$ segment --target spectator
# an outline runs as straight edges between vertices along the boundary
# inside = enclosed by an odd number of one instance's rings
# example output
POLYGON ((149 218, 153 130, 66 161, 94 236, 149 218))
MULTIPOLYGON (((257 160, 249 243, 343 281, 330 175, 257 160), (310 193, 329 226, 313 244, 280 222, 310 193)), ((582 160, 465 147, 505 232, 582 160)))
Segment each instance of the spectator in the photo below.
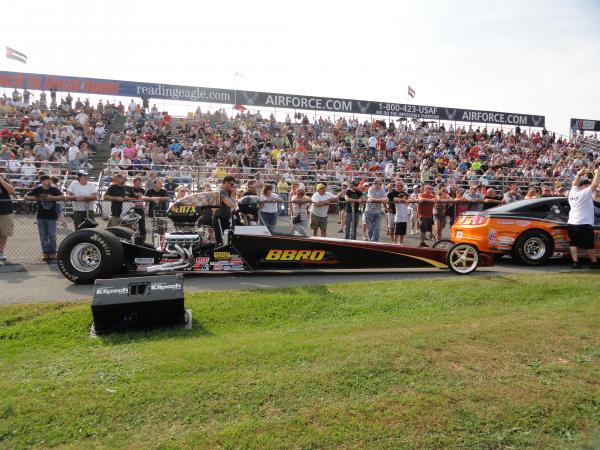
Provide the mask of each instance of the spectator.
POLYGON ((486 192, 483 202, 482 209, 485 210, 495 207, 501 204, 503 202, 502 201, 498 196, 495 189, 491 188, 489 188, 486 192))
POLYGON ((441 185, 436 188, 436 201, 433 207, 434 231, 435 236, 434 240, 439 242, 442 238, 442 233, 444 228, 446 224, 448 212, 447 210, 448 206, 452 200, 450 196, 444 186, 441 185))
MULTIPOLYGON (((111 216, 108 223, 108 226, 120 226, 122 223, 122 214, 128 211, 124 211, 124 204, 132 201, 136 199, 136 195, 132 188, 126 185, 125 177, 122 174, 118 173, 114 175, 114 181, 107 190, 104 195, 103 200, 111 202, 111 216)), ((127 224, 122 224, 125 225, 130 226, 127 224)))
POLYGON ((334 203, 338 199, 335 195, 329 192, 326 192, 326 185, 323 183, 318 183, 316 187, 317 191, 311 196, 312 208, 310 218, 310 227, 313 233, 315 237, 320 229, 321 237, 326 237, 327 233, 328 210, 330 205, 334 203))
POLYGON ((469 190, 465 192, 463 196, 466 201, 466 211, 473 211, 477 212, 482 210, 484 198, 483 194, 479 191, 477 183, 471 183, 469 190))
POLYGON ((596 168, 594 172, 593 180, 590 180, 585 169, 580 170, 573 181, 568 197, 570 208, 568 220, 568 230, 570 242, 570 251, 573 262, 573 269, 580 269, 579 257, 578 253, 580 249, 584 250, 591 262, 592 268, 600 268, 598 263, 594 246, 594 208, 593 197, 594 193, 600 186, 600 169, 596 168))
POLYGON ((289 199, 289 193, 290 187, 288 182, 285 178, 281 177, 277 183, 277 194, 281 199, 282 202, 279 208, 279 215, 283 216, 287 215, 287 203, 289 199))
POLYGON ((66 197, 68 200, 73 201, 73 216, 74 226, 77 231, 85 219, 94 219, 93 204, 97 199, 97 186, 93 183, 89 183, 89 173, 81 169, 77 174, 77 181, 72 182, 68 187, 66 197))
POLYGON ((388 191, 387 195, 388 199, 387 204, 387 220, 388 234, 393 243, 395 240, 394 236, 395 230, 395 216, 396 212, 394 199, 398 196, 400 192, 404 190, 404 183, 401 181, 396 181, 398 182, 388 184, 388 191))
POLYGON ((291 198, 291 206, 292 228, 293 232, 298 233, 304 236, 308 235, 308 225, 309 213, 308 211, 310 200, 305 194, 305 190, 299 187, 291 198))
POLYGON ((279 204, 282 200, 277 194, 273 193, 273 185, 265 185, 263 189, 262 195, 259 196, 259 205, 261 209, 260 214, 262 218, 263 223, 268 226, 275 226, 277 223, 278 210, 279 204))
POLYGON ((505 203, 511 203, 522 199, 522 197, 519 193, 518 189, 518 185, 516 183, 512 183, 509 187, 508 191, 504 194, 502 202, 505 203))
POLYGON ((367 231, 367 239, 372 242, 378 242, 380 237, 381 219, 384 212, 384 205, 387 204, 387 195, 383 187, 383 183, 380 178, 376 178, 372 186, 369 188, 367 196, 367 202, 365 208, 367 231))
POLYGON ((234 201, 236 188, 237 185, 234 176, 228 175, 223 178, 220 190, 220 206, 218 212, 213 217, 213 225, 215 236, 217 243, 222 244, 223 242, 223 233, 227 230, 231 228, 232 213, 236 206, 234 201))
POLYGON ((408 198, 408 194, 402 189, 394 198, 395 210, 394 223, 395 227, 392 241, 396 244, 402 244, 407 231, 407 223, 409 219, 408 198))
POLYGON ((72 141, 68 149, 68 170, 71 172, 76 172, 79 168, 81 153, 79 147, 72 141))
POLYGON ((423 193, 418 194, 417 213, 417 217, 419 221, 420 237, 420 247, 427 247, 425 240, 428 233, 430 237, 432 236, 433 220, 433 209, 435 201, 435 196, 432 191, 432 185, 426 184, 423 188, 423 193))
POLYGON ((361 214, 359 205, 367 200, 363 197, 363 193, 359 190, 359 183, 355 180, 350 182, 350 189, 345 192, 345 205, 346 209, 345 222, 345 239, 356 240, 357 229, 361 214))
POLYGON ((5 179, 1 174, 0 176, 0 265, 4 265, 9 264, 8 260, 5 254, 7 239, 13 235, 14 231, 14 210, 11 195, 15 195, 15 190, 11 183, 5 179))
POLYGON ((137 200, 134 204, 134 208, 133 209, 136 214, 140 216, 140 217, 137 223, 138 234, 139 238, 139 242, 145 242, 147 234, 146 228, 145 215, 145 200, 147 199, 145 195, 145 190, 143 186, 143 181, 141 177, 134 177, 132 189, 134 193, 137 200))
POLYGON ((149 202, 148 207, 148 217, 154 218, 156 212, 163 212, 167 211, 168 206, 168 202, 170 198, 167 192, 164 188, 162 184, 162 179, 156 178, 153 183, 153 186, 145 192, 145 196, 149 202))
POLYGON ((40 178, 40 185, 29 192, 23 197, 27 201, 37 201, 37 224, 43 255, 42 260, 45 262, 51 262, 56 260, 56 225, 59 215, 57 205, 57 201, 64 201, 65 197, 60 190, 52 185, 51 177, 43 174, 40 178))

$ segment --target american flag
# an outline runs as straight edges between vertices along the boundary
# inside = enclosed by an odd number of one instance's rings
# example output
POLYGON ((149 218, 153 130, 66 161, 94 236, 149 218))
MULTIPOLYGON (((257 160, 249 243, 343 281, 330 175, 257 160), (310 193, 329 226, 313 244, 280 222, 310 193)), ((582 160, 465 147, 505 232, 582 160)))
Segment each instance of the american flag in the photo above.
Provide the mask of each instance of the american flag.
POLYGON ((415 90, 409 85, 408 88, 408 95, 412 98, 414 98, 416 94, 415 90))

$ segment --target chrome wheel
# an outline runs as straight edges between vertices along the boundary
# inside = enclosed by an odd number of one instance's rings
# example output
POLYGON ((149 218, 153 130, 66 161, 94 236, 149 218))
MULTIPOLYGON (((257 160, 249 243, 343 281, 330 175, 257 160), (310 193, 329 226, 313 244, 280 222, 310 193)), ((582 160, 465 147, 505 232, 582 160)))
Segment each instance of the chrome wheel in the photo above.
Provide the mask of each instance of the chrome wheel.
POLYGON ((84 242, 78 244, 71 250, 70 259, 71 264, 77 271, 87 273, 98 269, 101 262, 102 256, 98 247, 91 243, 84 242))
POLYGON ((457 244, 450 249, 448 253, 447 260, 449 268, 456 273, 461 274, 468 274, 472 272, 477 268, 479 259, 479 254, 477 250, 474 246, 467 244, 457 244))
POLYGON ((526 240, 523 245, 523 252, 529 259, 534 260, 538 260, 544 257, 546 250, 546 244, 542 238, 535 236, 537 237, 532 237, 526 240))

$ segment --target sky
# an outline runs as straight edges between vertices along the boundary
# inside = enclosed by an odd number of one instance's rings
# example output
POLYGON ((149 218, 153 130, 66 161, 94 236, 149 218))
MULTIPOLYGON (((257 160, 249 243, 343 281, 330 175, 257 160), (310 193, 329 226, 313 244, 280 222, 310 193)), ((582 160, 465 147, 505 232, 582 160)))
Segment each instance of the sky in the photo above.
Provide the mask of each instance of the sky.
POLYGON ((528 0, 484 1, 450 0, 368 2, 351 0, 341 1, 262 2, 258 1, 118 1, 90 2, 30 0, 25 8, 15 1, 3 6, 4 17, 16 18, 3 23, 0 42, 28 55, 27 65, 2 58, 0 70, 176 84, 359 99, 545 115, 547 129, 567 135, 570 117, 600 120, 600 0, 528 0), (407 84, 416 90, 416 98, 408 100, 407 84), (234 81, 234 69, 246 77, 234 81))

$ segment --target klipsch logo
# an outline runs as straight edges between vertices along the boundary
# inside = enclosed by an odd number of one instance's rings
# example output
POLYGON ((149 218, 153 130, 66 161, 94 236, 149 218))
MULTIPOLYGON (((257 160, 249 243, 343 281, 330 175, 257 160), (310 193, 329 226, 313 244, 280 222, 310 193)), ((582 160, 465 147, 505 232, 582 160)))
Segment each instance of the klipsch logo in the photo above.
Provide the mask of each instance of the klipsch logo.
POLYGON ((361 113, 365 113, 369 110, 370 104, 370 102, 363 103, 359 101, 357 102, 359 110, 361 113))
POLYGON ((162 283, 152 283, 150 287, 151 290, 154 291, 174 290, 178 290, 182 288, 182 285, 179 283, 170 284, 162 283))
POLYGON ((100 288, 96 289, 96 294, 99 295, 123 294, 128 294, 128 289, 129 288, 126 287, 122 288, 100 288))
POLYGON ((252 95, 248 95, 250 94, 248 92, 244 92, 243 94, 246 100, 246 103, 250 105, 254 105, 258 97, 258 92, 256 92, 252 95))
POLYGON ((322 261, 325 255, 325 250, 269 250, 265 258, 266 261, 322 261))
POLYGON ((446 109, 445 108, 446 117, 447 115, 447 120, 454 120, 455 115, 456 117, 457 110, 455 109, 450 109, 452 110, 446 109))

